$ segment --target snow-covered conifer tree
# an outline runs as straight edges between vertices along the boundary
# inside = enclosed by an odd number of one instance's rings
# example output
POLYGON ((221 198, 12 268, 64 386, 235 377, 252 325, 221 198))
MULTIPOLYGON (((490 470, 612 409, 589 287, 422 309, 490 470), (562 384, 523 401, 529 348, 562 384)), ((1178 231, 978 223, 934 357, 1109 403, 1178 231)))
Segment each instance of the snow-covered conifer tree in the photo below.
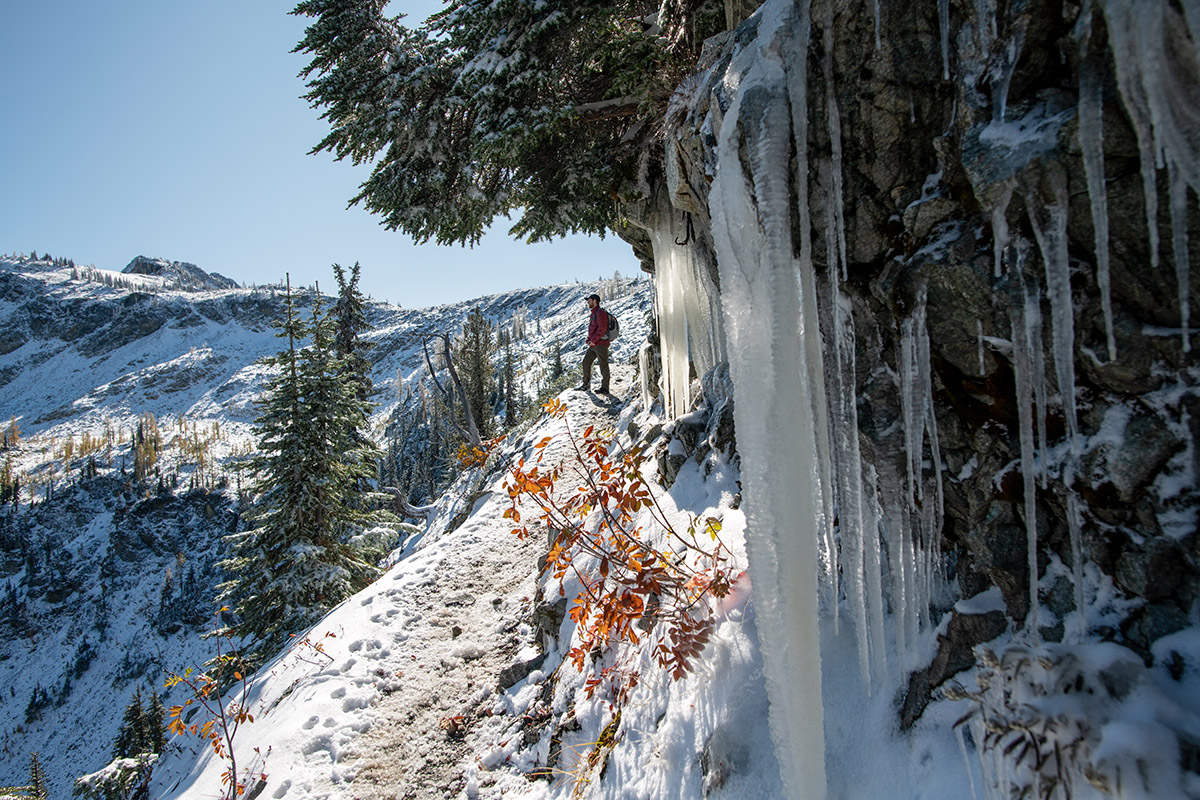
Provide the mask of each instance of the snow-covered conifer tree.
POLYGON ((322 309, 318 293, 309 326, 298 317, 289 282, 279 336, 287 339, 288 347, 266 362, 277 370, 268 385, 257 420, 260 444, 251 465, 257 477, 254 489, 257 500, 247 516, 254 527, 227 537, 234 553, 221 564, 233 577, 221 586, 221 601, 231 603, 240 620, 236 632, 252 639, 251 656, 265 657, 290 634, 304 629, 335 604, 370 581, 377 571, 348 540, 352 521, 351 498, 361 482, 372 478, 378 453, 354 431, 367 417, 366 401, 357 397, 357 385, 343 380, 334 346, 333 321, 322 309), (300 351, 299 342, 310 333, 312 346, 300 351))
POLYGON ((390 228, 402 230, 420 241, 477 242, 495 217, 516 214, 512 234, 535 241, 573 232, 601 233, 616 229, 619 211, 618 193, 636 180, 640 158, 653 141, 673 88, 694 62, 703 39, 726 26, 719 5, 678 2, 661 4, 655 0, 548 3, 457 0, 417 28, 405 27, 401 17, 384 17, 385 0, 304 0, 293 12, 313 19, 295 50, 313 56, 304 74, 311 79, 306 96, 331 124, 330 133, 314 148, 376 165, 357 197, 390 228))
POLYGON ((361 269, 357 261, 350 270, 348 278, 345 270, 338 264, 333 265, 338 288, 338 296, 333 311, 336 323, 335 342, 337 356, 342 360, 342 371, 345 376, 358 384, 358 396, 365 400, 371 393, 370 364, 363 354, 371 345, 363 341, 360 335, 367 327, 364 298, 358 287, 361 269))

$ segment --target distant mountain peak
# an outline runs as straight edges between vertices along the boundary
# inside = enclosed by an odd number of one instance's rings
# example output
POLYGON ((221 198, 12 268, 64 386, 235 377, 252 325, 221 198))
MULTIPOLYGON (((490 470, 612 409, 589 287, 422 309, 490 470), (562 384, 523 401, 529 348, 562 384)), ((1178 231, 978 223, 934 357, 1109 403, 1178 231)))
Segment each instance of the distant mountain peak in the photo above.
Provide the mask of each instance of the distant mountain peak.
POLYGON ((154 258, 138 255, 121 271, 126 274, 136 274, 158 276, 169 282, 176 284, 178 289, 185 290, 202 291, 239 288, 238 282, 217 273, 209 273, 191 263, 154 258))

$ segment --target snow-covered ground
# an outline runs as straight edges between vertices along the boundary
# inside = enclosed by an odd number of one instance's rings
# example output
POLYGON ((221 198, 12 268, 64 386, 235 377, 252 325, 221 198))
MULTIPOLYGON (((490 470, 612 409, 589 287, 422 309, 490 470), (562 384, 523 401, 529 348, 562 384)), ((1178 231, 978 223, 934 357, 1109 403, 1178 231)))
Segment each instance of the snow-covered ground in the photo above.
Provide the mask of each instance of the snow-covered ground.
MULTIPOLYGON (((253 680, 252 701, 257 720, 238 735, 239 765, 265 753, 263 798, 479 797, 772 798, 784 797, 769 733, 756 608, 748 578, 740 577, 732 594, 713 608, 718 624, 692 675, 677 682, 653 663, 648 645, 605 654, 604 665, 623 660, 642 680, 624 704, 608 758, 587 760, 613 718, 614 704, 600 694, 588 701, 582 676, 563 655, 575 627, 568 616, 541 663, 511 687, 497 685, 502 668, 531 661, 539 654, 532 619, 536 597, 557 598, 557 583, 535 575, 543 541, 518 541, 502 513, 509 505, 502 472, 490 479, 463 525, 442 535, 433 532, 377 582, 332 611, 302 642, 264 668, 253 680), (558 753, 552 776, 531 780, 531 774, 545 767, 553 747, 558 753), (324 654, 313 653, 313 641, 322 642, 324 654)), ((970 798, 972 777, 951 724, 964 710, 963 703, 935 703, 913 730, 899 734, 895 692, 879 692, 865 700, 852 631, 837 636, 829 619, 821 630, 830 798, 970 798)), ((716 515, 722 519, 721 537, 742 566, 745 516, 736 506, 738 470, 722 457, 704 467, 690 461, 660 502, 672 519, 716 515)), ((153 797, 176 798, 219 796, 226 763, 194 741, 171 754, 155 771, 153 797)), ((578 392, 565 392, 569 423, 575 431, 589 424, 625 425, 633 418, 644 431, 657 420, 627 403, 609 408, 578 392)), ((505 446, 504 455, 527 453, 533 441, 563 435, 563 421, 545 420, 505 446)), ((614 383, 621 397, 635 377, 623 367, 614 383)))

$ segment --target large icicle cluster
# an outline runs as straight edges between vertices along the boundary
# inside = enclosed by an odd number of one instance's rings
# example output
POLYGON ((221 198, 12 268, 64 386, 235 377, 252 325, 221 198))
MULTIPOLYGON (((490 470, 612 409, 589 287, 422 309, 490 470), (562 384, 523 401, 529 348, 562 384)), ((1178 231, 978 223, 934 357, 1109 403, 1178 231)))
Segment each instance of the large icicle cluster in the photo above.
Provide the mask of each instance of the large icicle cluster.
MULTIPOLYGON (((1200 1, 1182 0, 1182 15, 1170 2, 1146 2, 1142 0, 1098 0, 1105 14, 1112 58, 1115 64, 1122 102, 1135 128, 1140 153, 1148 230, 1150 234, 1152 263, 1157 267, 1158 253, 1157 169, 1168 169, 1172 254, 1176 267, 1183 350, 1190 351, 1189 310, 1189 255, 1186 211, 1188 191, 1200 196, 1200 85, 1200 1)), ((1084 139, 1102 139, 1102 133, 1088 133, 1084 139)), ((1085 15, 1080 22, 1090 26, 1090 17, 1085 15)), ((1093 208, 1103 210, 1097 198, 1093 208)), ((1093 98, 1081 98, 1081 102, 1094 102, 1093 98)), ((1107 218, 1100 223, 1107 230, 1107 218)))
MULTIPOLYGON (((930 609, 940 594, 946 475, 936 413, 930 299, 920 280, 898 326, 894 358, 902 458, 866 456, 859 427, 856 298, 843 287, 849 277, 842 119, 835 82, 835 4, 767 0, 708 81, 713 93, 700 130, 716 150, 704 169, 711 182, 708 199, 721 300, 679 211, 660 210, 653 239, 666 410, 676 416, 690 407, 689 359, 697 375, 727 357, 735 387, 735 415, 747 517, 747 544, 761 629, 773 734, 790 796, 821 798, 824 789, 819 619, 822 603, 836 630, 842 602, 855 636, 865 692, 877 691, 928 661, 921 647, 937 624, 930 609), (815 241, 824 243, 824 280, 818 280, 813 251, 815 241), (812 140, 829 143, 819 159, 808 152, 812 140), (824 120, 827 129, 810 136, 810 117, 824 120), (810 194, 821 198, 820 213, 810 213, 810 194), (821 72, 810 86, 810 56, 821 72), (823 109, 809 104, 815 92, 823 96, 823 109)), ((1039 645, 1039 491, 1061 497, 1069 530, 1075 610, 1065 640, 1078 643, 1085 634, 1081 497, 1076 493, 1087 445, 1077 409, 1075 303, 1068 235, 1069 177, 1053 155, 1075 120, 1088 197, 1107 360, 1117 359, 1102 122, 1104 75, 1110 56, 1140 151, 1151 255, 1157 267, 1157 169, 1166 169, 1183 351, 1189 350, 1187 202, 1200 191, 1200 0, 1085 0, 1075 32, 1080 77, 1077 107, 1046 97, 1008 102, 1031 23, 1024 13, 1000 19, 995 0, 974 0, 972 18, 955 26, 948 1, 936 5, 942 74, 979 107, 949 111, 978 161, 963 165, 991 230, 995 305, 1007 309, 1011 338, 985 337, 983 321, 975 323, 980 374, 990 348, 1011 364, 1021 513, 1025 530, 1029 617, 1019 621, 1031 646, 1039 645), (1108 48, 1092 37, 1093 14, 1105 15, 1108 48), (1062 425, 1061 439, 1051 442, 1049 418, 1062 425)), ((880 47, 881 8, 873 4, 876 48, 880 47)), ((947 168, 939 149, 935 187, 947 168)), ((671 142, 666 161, 677 166, 671 142)))

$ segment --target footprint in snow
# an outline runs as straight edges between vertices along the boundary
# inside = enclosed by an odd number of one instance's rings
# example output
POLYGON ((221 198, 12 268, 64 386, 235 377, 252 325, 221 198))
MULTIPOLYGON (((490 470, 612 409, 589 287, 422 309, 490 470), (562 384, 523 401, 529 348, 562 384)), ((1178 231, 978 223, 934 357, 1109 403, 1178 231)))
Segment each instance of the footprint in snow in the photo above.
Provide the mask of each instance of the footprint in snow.
POLYGON ((369 699, 365 697, 352 697, 345 699, 342 705, 343 713, 349 713, 359 709, 368 707, 370 703, 369 699))

